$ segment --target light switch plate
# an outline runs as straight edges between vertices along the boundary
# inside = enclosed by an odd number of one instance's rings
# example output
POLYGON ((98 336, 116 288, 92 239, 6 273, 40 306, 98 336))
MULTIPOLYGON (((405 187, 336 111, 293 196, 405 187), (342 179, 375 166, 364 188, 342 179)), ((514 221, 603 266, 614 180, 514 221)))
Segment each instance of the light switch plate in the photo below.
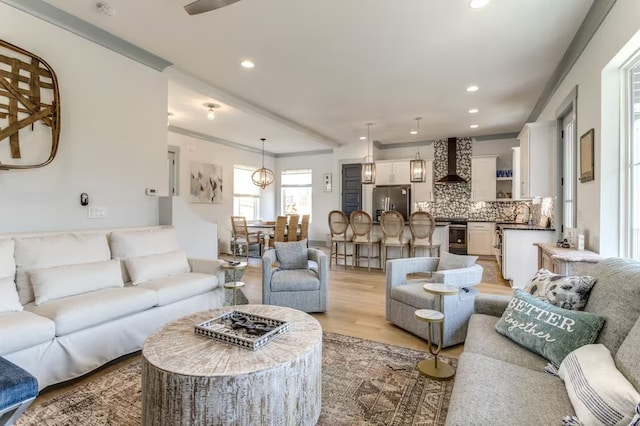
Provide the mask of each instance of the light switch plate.
POLYGON ((87 211, 88 213, 88 218, 91 219, 102 219, 107 217, 107 207, 101 206, 90 206, 87 211))

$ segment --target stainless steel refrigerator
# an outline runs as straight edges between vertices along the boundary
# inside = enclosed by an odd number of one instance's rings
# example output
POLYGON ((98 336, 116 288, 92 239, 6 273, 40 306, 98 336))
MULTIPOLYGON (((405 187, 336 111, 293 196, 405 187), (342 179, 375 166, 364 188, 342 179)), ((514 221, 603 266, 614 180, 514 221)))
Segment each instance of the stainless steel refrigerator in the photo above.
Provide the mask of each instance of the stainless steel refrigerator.
POLYGON ((392 186, 377 186, 373 188, 372 205, 372 216, 375 221, 379 221, 382 212, 390 210, 395 210, 402 214, 406 221, 411 213, 411 204, 410 186, 406 185, 394 185, 392 186))

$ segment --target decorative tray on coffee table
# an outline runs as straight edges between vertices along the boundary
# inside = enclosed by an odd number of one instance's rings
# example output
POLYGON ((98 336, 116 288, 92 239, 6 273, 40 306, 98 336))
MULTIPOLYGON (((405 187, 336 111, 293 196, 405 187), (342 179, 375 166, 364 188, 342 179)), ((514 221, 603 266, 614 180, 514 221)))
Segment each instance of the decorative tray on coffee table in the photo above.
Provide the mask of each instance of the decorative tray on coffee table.
POLYGON ((290 328, 290 324, 286 322, 239 311, 232 311, 199 324, 195 326, 195 333, 219 341, 255 351, 277 337, 287 332, 290 328))

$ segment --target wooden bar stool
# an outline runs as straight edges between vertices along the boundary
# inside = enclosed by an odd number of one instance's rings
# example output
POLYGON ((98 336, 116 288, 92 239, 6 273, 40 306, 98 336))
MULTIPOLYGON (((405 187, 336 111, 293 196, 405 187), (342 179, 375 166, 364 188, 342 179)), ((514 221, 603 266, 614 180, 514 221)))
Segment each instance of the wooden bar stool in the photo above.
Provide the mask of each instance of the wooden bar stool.
POLYGON ((388 247, 399 247, 401 253, 400 258, 404 257, 404 247, 409 245, 409 241, 403 236, 405 218, 398 211, 384 211, 381 216, 380 223, 383 234, 382 242, 382 254, 381 252, 383 270, 386 270, 387 251, 388 247))
POLYGON ((347 233, 349 226, 349 221, 345 213, 338 210, 334 210, 329 213, 328 219, 331 236, 331 248, 329 262, 330 260, 329 267, 331 267, 331 259, 335 257, 335 263, 337 267, 338 258, 344 259, 345 270, 347 265, 346 257, 352 257, 352 255, 347 254, 347 243, 351 242, 347 235, 347 233), (339 245, 341 242, 343 246, 343 253, 339 254, 339 245))
POLYGON ((371 259, 380 259, 380 239, 372 234, 373 225, 371 216, 367 212, 360 210, 351 212, 350 221, 353 237, 352 242, 354 246, 353 260, 354 266, 359 266, 359 262, 361 258, 367 259, 368 271, 370 271, 371 259), (360 247, 365 244, 368 248, 366 257, 360 254, 360 247), (374 246, 378 246, 378 255, 374 256, 372 255, 374 246))
POLYGON ((421 249, 423 248, 428 250, 428 256, 426 257, 438 257, 440 252, 440 242, 433 242, 432 238, 435 227, 435 220, 430 213, 418 211, 412 213, 409 220, 409 224, 412 236, 410 241, 411 257, 416 257, 416 249, 421 249), (434 255, 433 250, 435 248, 435 256, 434 255))

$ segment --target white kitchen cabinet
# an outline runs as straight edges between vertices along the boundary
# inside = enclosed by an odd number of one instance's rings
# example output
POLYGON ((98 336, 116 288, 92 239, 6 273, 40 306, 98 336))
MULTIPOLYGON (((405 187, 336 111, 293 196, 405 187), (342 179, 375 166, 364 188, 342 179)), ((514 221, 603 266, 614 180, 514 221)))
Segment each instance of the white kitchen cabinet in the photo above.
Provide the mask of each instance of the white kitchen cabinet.
POLYGON ((376 162, 376 185, 393 185, 410 184, 410 171, 408 159, 403 161, 382 161, 376 162))
POLYGON ((477 255, 493 255, 494 251, 493 244, 494 246, 495 223, 491 222, 468 222, 467 227, 467 250, 468 254, 477 255))
POLYGON ((512 147, 512 174, 512 196, 513 200, 521 200, 521 194, 520 190, 521 186, 520 171, 520 147, 512 147))
POLYGON ((537 271, 538 259, 538 247, 533 243, 551 243, 555 238, 555 233, 551 231, 516 229, 503 229, 502 246, 502 270, 503 278, 509 281, 512 287, 517 288, 523 288, 533 277, 537 271))
POLYGON ((419 202, 426 202, 434 200, 433 195, 433 160, 425 160, 425 171, 426 177, 425 182, 413 183, 411 184, 412 188, 411 197, 412 203, 419 202))
POLYGON ((496 198, 496 156, 472 157, 471 182, 472 201, 494 201, 496 198))
POLYGON ((520 191, 520 198, 526 199, 541 196, 551 196, 555 195, 554 185, 556 173, 554 146, 555 134, 555 122, 546 122, 526 123, 518 137, 520 144, 520 159, 519 163, 520 191))

